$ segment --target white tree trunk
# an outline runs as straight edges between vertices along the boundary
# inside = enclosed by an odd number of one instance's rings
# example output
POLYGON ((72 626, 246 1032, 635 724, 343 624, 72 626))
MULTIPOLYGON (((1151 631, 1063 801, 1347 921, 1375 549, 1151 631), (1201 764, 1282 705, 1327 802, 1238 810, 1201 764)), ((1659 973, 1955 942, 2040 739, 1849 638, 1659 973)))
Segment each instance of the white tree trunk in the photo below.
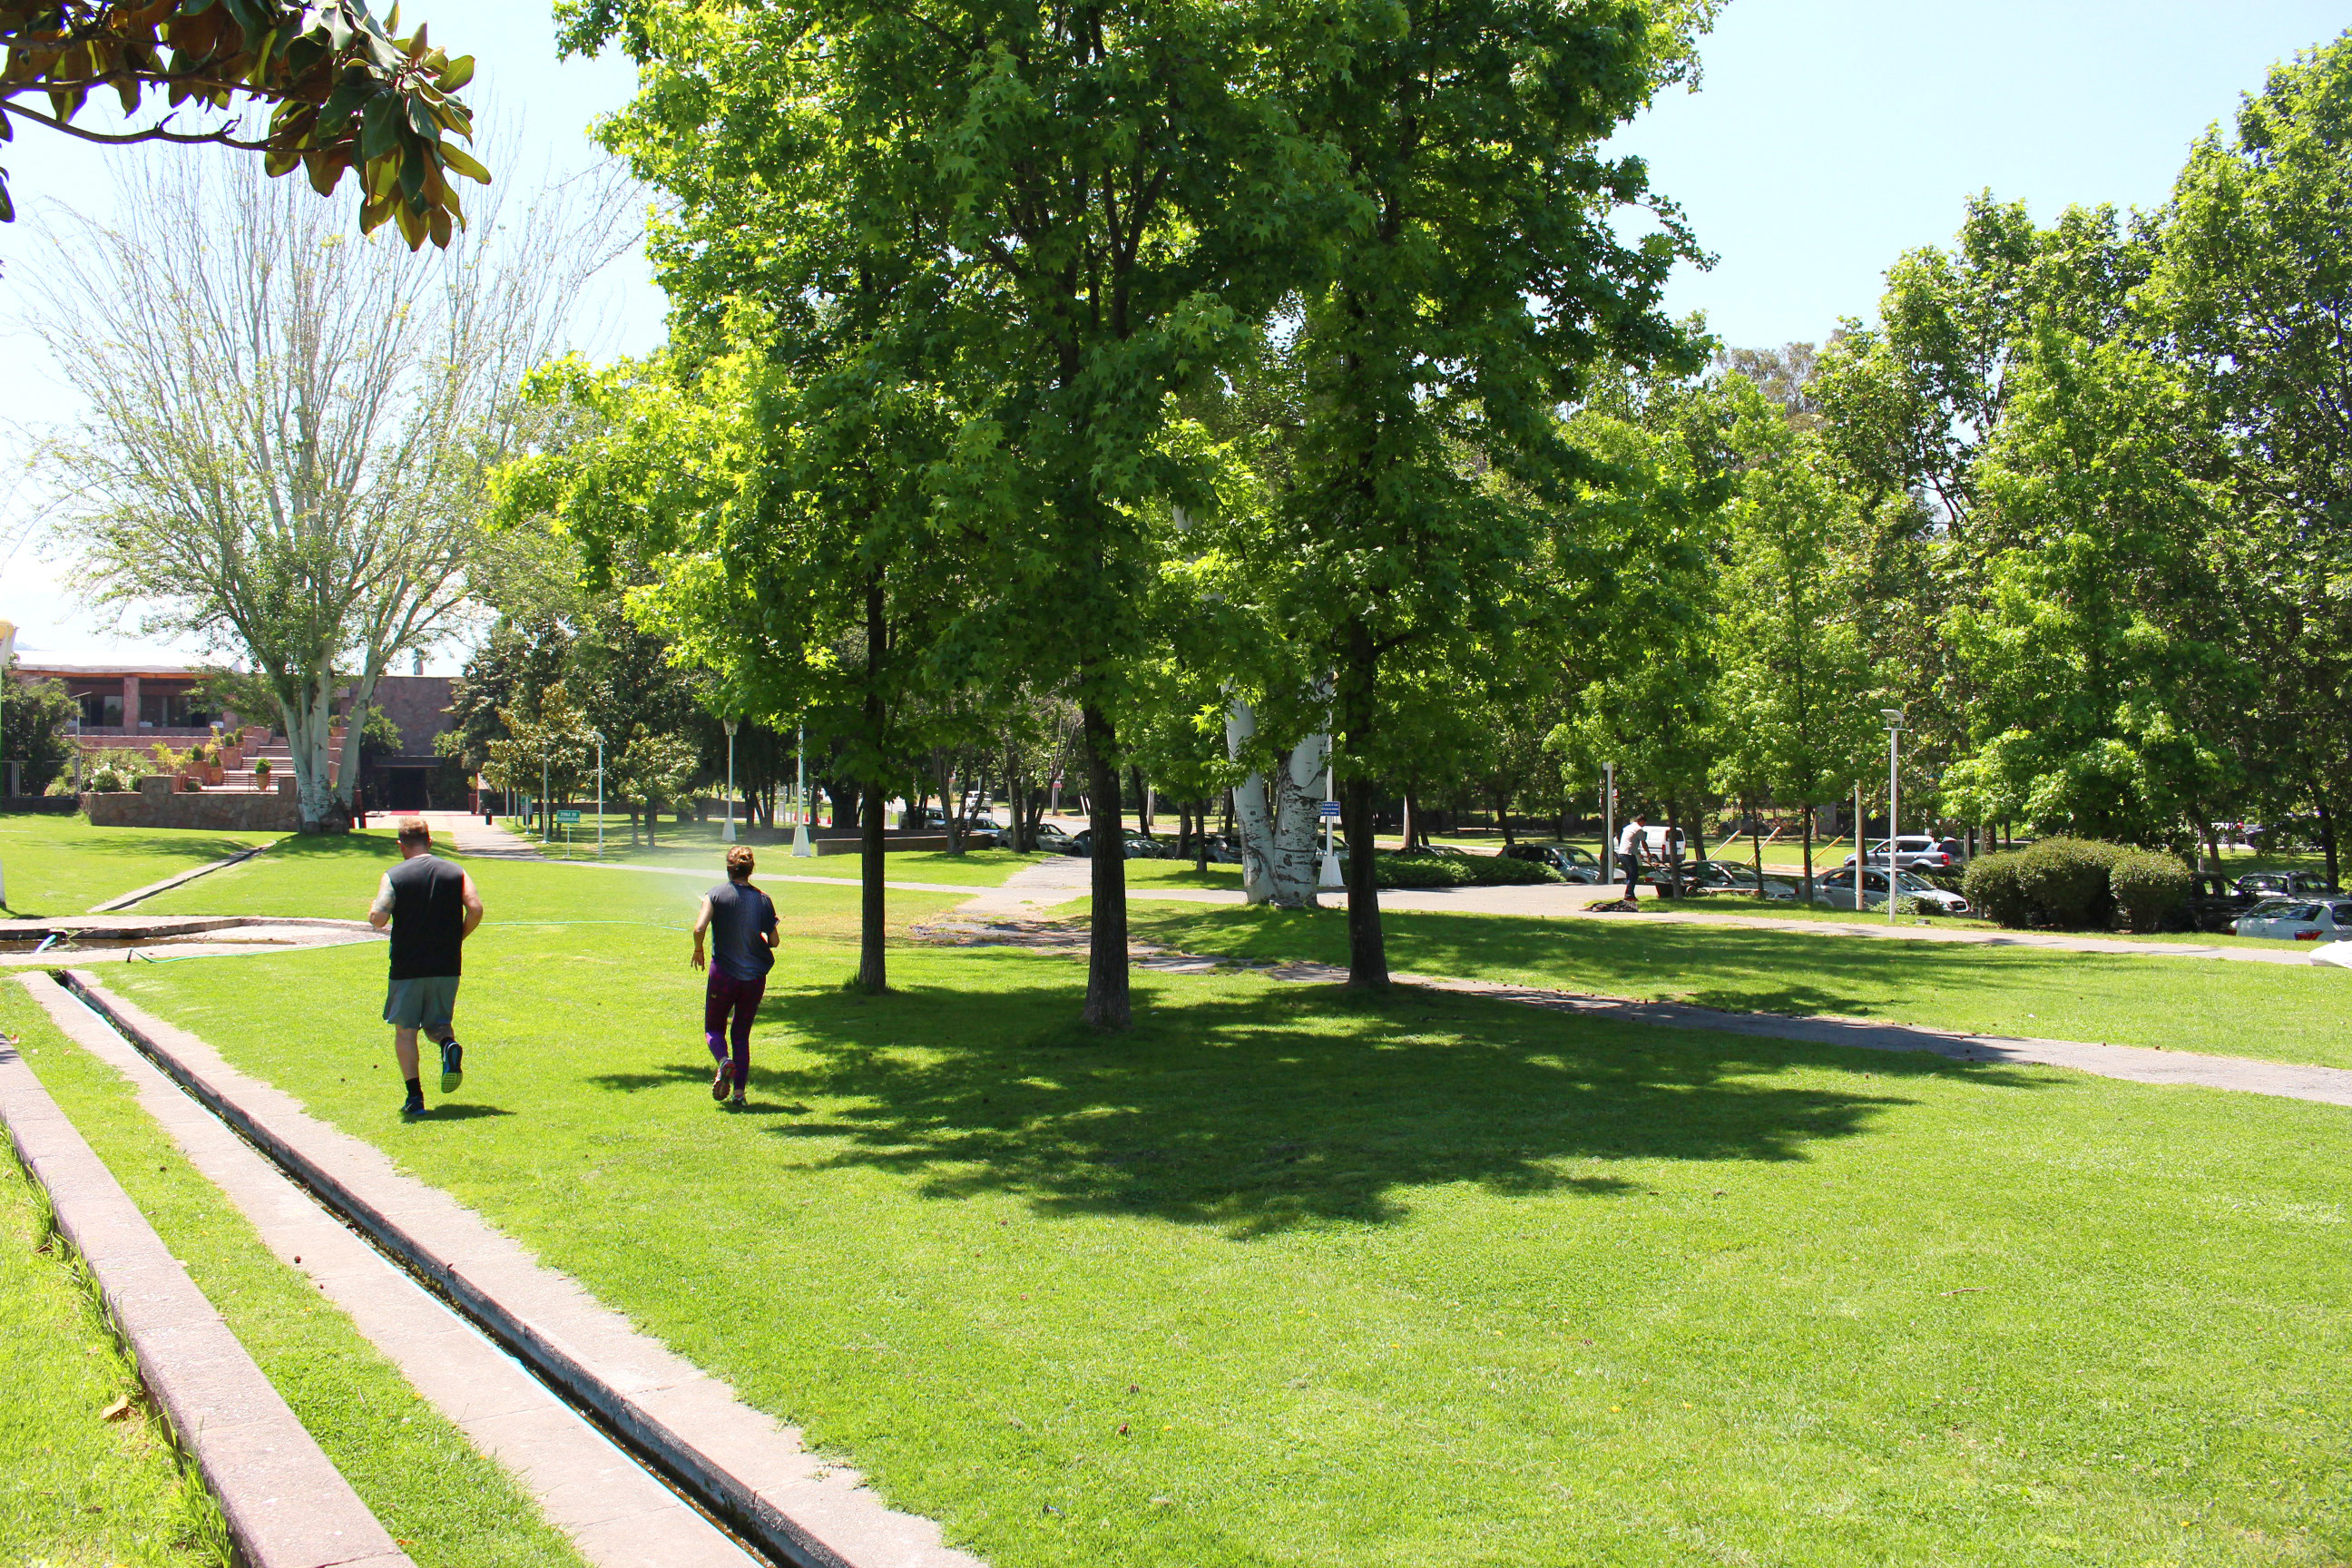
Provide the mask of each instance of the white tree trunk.
MULTIPOLYGON (((1319 808, 1329 739, 1318 733, 1299 742, 1272 780, 1255 771, 1234 786, 1236 827, 1243 846, 1245 900, 1295 909, 1318 909, 1319 808)), ((1229 703, 1226 721, 1229 759, 1237 761, 1256 733, 1255 712, 1245 700, 1236 698, 1229 703)))

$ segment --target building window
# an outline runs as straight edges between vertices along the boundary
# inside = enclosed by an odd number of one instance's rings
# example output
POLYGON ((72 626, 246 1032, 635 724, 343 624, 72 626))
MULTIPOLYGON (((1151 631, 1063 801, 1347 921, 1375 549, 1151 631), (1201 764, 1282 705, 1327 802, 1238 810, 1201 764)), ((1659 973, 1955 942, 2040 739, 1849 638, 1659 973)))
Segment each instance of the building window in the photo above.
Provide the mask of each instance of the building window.
POLYGON ((163 729, 204 729, 217 716, 215 710, 187 693, 142 693, 140 700, 140 715, 142 727, 163 729))
POLYGON ((87 728, 120 728, 122 723, 122 698, 118 693, 83 693, 78 699, 81 713, 81 722, 87 728))

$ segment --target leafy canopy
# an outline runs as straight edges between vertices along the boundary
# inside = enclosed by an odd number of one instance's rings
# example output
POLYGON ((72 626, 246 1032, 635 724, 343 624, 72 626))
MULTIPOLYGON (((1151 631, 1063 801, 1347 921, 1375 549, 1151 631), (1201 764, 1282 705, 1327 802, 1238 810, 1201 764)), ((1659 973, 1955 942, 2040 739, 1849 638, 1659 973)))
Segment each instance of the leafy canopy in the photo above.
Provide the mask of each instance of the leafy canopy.
MULTIPOLYGON (((429 239, 444 247, 466 219, 451 175, 489 183, 489 171, 447 137, 472 138, 471 111, 455 96, 475 74, 472 56, 452 58, 429 44, 425 26, 398 37, 398 6, 381 21, 359 0, 0 0, 0 42, 7 51, 0 74, 0 141, 12 140, 17 118, 90 142, 214 143, 261 153, 273 177, 302 168, 320 195, 332 194, 347 170, 361 174, 362 233, 392 220, 412 250, 429 239), (112 90, 129 116, 159 93, 171 110, 189 106, 235 115, 241 108, 271 105, 270 118, 257 132, 236 117, 200 130, 181 129, 172 114, 154 125, 119 133, 96 132, 72 123, 93 90, 112 90), (25 100, 46 99, 47 113, 25 100)), ((5 170, 0 170, 0 221, 14 221, 5 170)))

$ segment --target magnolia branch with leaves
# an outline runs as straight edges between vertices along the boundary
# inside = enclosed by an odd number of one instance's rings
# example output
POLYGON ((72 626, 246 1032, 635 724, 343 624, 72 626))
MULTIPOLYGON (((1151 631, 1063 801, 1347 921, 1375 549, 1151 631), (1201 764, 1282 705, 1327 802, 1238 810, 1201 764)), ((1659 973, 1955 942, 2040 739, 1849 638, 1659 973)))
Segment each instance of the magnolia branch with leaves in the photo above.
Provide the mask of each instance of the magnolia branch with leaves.
MULTIPOLYGON (((331 195, 349 170, 361 176, 362 234, 392 221, 412 250, 428 239, 445 248, 466 220, 453 176, 488 184, 490 171, 449 138, 473 139, 472 112, 455 96, 475 74, 472 56, 453 58, 429 43, 425 26, 399 37, 399 7, 380 20, 362 0, 0 0, 0 142, 11 141, 18 119, 106 145, 153 142, 222 145, 261 153, 272 177, 301 169, 320 195, 331 195), (91 92, 111 90, 129 117, 161 96, 169 111, 154 125, 111 133, 73 123, 91 92), (267 105, 271 111, 257 134, 243 111, 267 105), (203 117, 193 125, 180 122, 183 110, 203 117), (46 99, 47 112, 25 100, 46 99)), ((15 218, 5 170, 0 170, 0 222, 15 218)))

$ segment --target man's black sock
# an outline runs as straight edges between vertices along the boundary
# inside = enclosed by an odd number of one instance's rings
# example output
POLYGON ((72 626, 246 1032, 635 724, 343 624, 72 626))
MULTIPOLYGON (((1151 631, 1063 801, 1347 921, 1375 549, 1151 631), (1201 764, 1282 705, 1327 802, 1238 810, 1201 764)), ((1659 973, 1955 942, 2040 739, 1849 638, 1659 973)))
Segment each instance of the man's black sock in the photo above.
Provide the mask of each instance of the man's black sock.
POLYGON ((404 1080, 407 1091, 411 1098, 422 1097, 421 1079, 417 1078, 409 1078, 404 1080))

